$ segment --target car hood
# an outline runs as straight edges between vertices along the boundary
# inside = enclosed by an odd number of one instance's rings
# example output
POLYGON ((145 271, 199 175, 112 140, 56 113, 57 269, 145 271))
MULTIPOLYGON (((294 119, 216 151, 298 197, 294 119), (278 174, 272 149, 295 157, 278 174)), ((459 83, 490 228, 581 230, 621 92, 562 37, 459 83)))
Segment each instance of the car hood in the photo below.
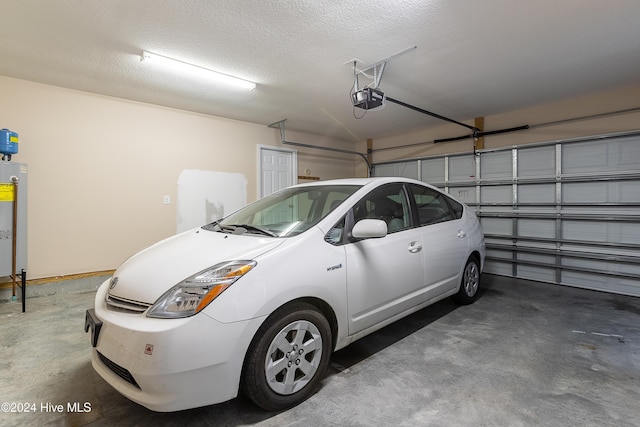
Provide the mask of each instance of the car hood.
POLYGON ((115 286, 108 291, 110 295, 141 303, 152 304, 169 289, 183 280, 220 262, 236 260, 252 260, 284 243, 285 239, 247 235, 235 235, 201 229, 194 229, 166 239, 137 253, 122 264, 114 273, 115 286))

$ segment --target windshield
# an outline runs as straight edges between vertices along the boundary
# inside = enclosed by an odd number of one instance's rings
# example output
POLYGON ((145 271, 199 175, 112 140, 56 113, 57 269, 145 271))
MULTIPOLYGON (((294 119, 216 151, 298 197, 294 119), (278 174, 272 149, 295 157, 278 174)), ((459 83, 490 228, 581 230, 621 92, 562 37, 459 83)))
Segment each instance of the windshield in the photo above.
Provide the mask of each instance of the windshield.
POLYGON ((324 186, 315 186, 288 188, 265 197, 218 221, 203 227, 207 230, 239 234, 247 233, 268 235, 275 237, 289 237, 302 233, 316 224, 337 207, 347 198, 359 189, 359 185, 328 185, 324 186))

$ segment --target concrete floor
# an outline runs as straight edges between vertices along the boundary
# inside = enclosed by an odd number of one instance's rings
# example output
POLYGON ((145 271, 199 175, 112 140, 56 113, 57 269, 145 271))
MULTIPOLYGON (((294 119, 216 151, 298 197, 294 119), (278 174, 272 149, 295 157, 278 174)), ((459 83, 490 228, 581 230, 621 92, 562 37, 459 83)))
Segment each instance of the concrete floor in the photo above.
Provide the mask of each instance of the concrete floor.
POLYGON ((27 313, 21 314, 19 303, 0 303, 0 402, 35 404, 35 413, 0 413, 0 425, 5 426, 126 426, 130 425, 189 426, 211 425, 238 426, 254 425, 269 426, 407 426, 426 425, 567 426, 640 426, 640 299, 485 275, 483 292, 476 304, 460 308, 450 300, 442 301, 357 342, 333 355, 330 371, 320 391, 298 407, 279 413, 264 413, 242 397, 223 404, 175 413, 154 413, 122 397, 93 372, 89 360, 89 337, 83 332, 84 310, 92 305, 93 292, 74 290, 27 300, 27 313), (74 401, 87 412, 72 412, 74 401), (63 405, 62 412, 51 412, 58 405, 63 405))

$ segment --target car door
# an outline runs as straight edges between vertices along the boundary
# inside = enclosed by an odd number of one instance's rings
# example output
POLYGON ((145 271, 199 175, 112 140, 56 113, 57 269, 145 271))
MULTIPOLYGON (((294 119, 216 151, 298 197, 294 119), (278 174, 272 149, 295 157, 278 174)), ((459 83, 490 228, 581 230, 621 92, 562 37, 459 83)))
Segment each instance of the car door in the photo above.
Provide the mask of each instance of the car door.
POLYGON ((415 219, 423 246, 426 269, 426 285, 431 295, 435 296, 455 290, 460 282, 460 275, 468 250, 468 240, 463 219, 462 220, 463 209, 461 205, 444 194, 432 188, 417 184, 409 184, 410 196, 418 216, 415 219))
POLYGON ((383 219, 387 224, 388 234, 381 238, 373 238, 347 243, 345 247, 347 274, 347 303, 349 319, 349 334, 352 335, 375 325, 415 306, 423 300, 422 290, 425 283, 425 259, 422 251, 423 243, 416 230, 412 228, 412 221, 406 192, 402 184, 389 184, 372 191, 353 207, 353 222, 367 218, 383 219))

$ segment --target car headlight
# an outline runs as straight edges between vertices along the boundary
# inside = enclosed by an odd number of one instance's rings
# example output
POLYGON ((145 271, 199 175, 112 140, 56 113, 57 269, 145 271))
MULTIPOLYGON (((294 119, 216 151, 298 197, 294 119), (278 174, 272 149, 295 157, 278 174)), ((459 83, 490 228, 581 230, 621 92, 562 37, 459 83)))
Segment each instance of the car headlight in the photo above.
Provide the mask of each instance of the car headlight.
POLYGON ((244 260, 240 261, 234 261, 217 264, 184 280, 170 289, 157 300, 147 313, 147 317, 164 318, 179 318, 188 317, 198 313, 233 283, 253 268, 257 263, 253 261, 244 260))

